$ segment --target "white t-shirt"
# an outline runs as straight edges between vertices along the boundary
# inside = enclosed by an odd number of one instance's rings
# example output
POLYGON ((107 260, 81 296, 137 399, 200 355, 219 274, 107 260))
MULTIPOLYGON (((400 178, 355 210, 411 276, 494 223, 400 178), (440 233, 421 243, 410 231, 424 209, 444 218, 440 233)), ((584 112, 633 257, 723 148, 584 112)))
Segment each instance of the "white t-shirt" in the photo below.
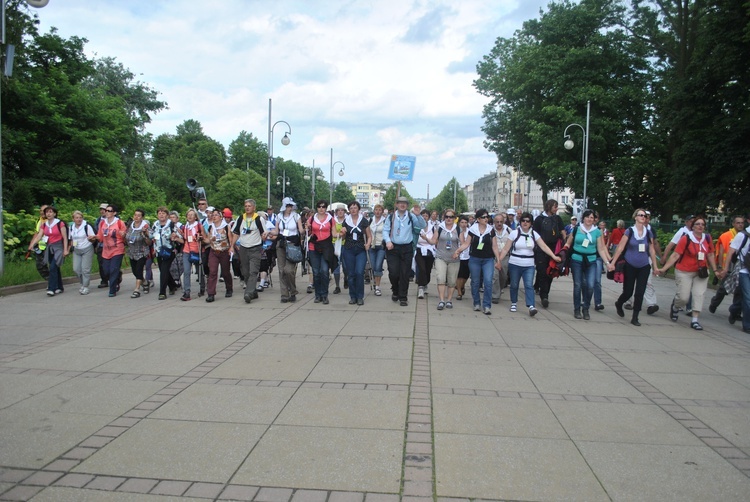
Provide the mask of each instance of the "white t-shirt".
POLYGON ((750 236, 747 240, 744 247, 740 249, 747 235, 745 232, 738 232, 730 244, 730 248, 734 249, 738 259, 736 266, 741 266, 740 273, 746 274, 750 273, 746 267, 744 267, 744 258, 748 252, 750 254, 750 236))
POLYGON ((532 229, 526 234, 522 232, 520 227, 511 232, 508 238, 511 244, 509 264, 525 267, 534 266, 534 248, 536 244, 536 240, 541 236, 532 229))

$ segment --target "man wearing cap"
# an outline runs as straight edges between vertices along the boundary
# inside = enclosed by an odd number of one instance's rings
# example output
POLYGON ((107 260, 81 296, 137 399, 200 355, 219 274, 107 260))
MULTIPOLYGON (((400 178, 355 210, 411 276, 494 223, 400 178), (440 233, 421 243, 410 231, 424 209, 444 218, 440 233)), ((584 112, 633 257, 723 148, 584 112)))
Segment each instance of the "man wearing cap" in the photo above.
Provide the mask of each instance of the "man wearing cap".
POLYGON ((573 229, 577 226, 578 222, 578 218, 575 216, 571 216, 569 224, 565 226, 565 230, 567 235, 573 234, 572 233, 573 229))
POLYGON ((244 213, 242 217, 238 217, 232 228, 232 249, 236 244, 241 270, 240 277, 245 282, 244 301, 249 304, 252 299, 258 299, 256 284, 260 268, 263 243, 267 236, 266 225, 266 218, 260 213, 256 213, 256 200, 247 198, 244 203, 244 213))
POLYGON ((426 222, 419 212, 419 206, 415 207, 411 213, 407 211, 408 201, 407 197, 397 197, 395 211, 385 221, 383 231, 383 238, 386 248, 386 258, 388 265, 388 272, 392 290, 392 298, 394 302, 399 301, 401 306, 408 306, 408 299, 409 276, 414 252, 413 248, 414 230, 418 231, 426 227, 426 222))

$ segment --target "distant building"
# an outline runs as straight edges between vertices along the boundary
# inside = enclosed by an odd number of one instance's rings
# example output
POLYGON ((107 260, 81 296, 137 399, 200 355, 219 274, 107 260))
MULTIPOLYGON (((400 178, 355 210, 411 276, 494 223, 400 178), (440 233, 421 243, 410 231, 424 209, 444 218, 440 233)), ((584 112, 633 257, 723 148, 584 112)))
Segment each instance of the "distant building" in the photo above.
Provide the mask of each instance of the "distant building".
MULTIPOLYGON (((544 205, 541 188, 537 183, 510 166, 505 166, 499 163, 494 171, 487 174, 465 188, 465 191, 471 210, 483 208, 491 212, 498 212, 520 207, 525 211, 533 212, 535 210, 541 212, 544 205)), ((563 211, 566 204, 572 204, 574 194, 568 189, 557 191, 550 191, 547 197, 557 200, 563 211)))
POLYGON ((372 209, 377 204, 382 204, 386 192, 391 184, 374 184, 362 182, 358 182, 356 183, 348 183, 348 185, 351 190, 355 200, 359 202, 362 207, 368 209, 372 209))

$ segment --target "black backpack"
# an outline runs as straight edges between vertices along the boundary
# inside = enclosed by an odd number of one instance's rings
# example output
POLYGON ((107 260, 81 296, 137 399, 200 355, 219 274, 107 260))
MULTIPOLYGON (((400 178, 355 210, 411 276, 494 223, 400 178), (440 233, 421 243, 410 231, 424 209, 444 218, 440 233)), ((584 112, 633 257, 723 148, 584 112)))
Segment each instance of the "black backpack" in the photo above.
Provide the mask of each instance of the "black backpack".
POLYGON ((553 215, 543 216, 540 216, 541 220, 537 232, 545 243, 549 245, 555 243, 560 237, 557 226, 557 218, 553 215))

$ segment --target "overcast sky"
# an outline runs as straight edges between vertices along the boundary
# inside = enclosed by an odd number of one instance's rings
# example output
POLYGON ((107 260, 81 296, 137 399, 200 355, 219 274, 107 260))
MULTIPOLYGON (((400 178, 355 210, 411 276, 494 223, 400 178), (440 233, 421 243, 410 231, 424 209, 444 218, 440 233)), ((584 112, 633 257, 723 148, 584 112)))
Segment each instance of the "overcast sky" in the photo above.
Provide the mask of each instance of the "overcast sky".
POLYGON ((281 146, 285 124, 275 126, 274 154, 309 167, 314 162, 329 177, 330 149, 334 148, 334 160, 345 163, 345 182, 386 182, 391 154, 417 156, 414 181, 404 185, 414 197, 434 197, 454 175, 463 186, 494 170, 496 156, 484 149, 481 112, 485 99, 472 87, 478 61, 491 50, 497 37, 511 37, 524 21, 537 17, 546 0, 219 0, 51 0, 45 8, 37 10, 43 33, 53 26, 66 38, 74 35, 89 39, 85 50, 90 57, 113 57, 159 93, 170 108, 156 115, 147 130, 155 135, 175 132, 176 126, 188 119, 199 120, 206 134, 226 146, 244 129, 266 143, 268 134, 268 102, 273 99, 272 119, 288 121, 292 129, 290 146, 281 146))

